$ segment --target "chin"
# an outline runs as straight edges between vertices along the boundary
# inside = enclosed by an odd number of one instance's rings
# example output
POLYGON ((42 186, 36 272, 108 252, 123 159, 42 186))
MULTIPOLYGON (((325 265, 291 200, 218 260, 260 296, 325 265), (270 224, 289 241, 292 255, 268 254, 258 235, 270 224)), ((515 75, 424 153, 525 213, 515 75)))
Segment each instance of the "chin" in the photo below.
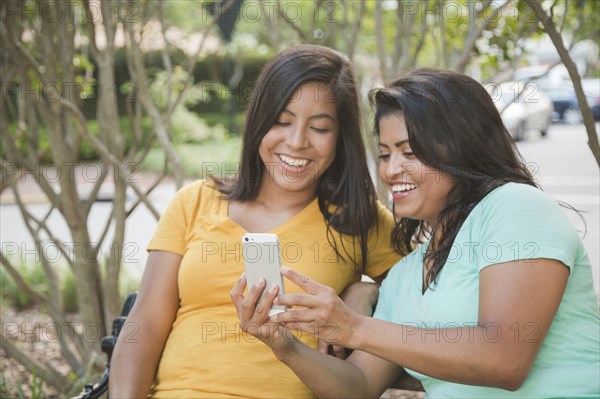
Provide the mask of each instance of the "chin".
POLYGON ((316 181, 312 180, 316 178, 311 174, 299 177, 297 176, 292 176, 288 177, 283 174, 276 177, 275 182, 279 185, 283 187, 287 187, 292 188, 296 190, 306 189, 312 186, 316 186, 316 181))
POLYGON ((300 184, 286 183, 288 184, 281 185, 279 186, 289 191, 296 192, 312 191, 316 190, 316 186, 312 186, 308 184, 300 184))
POLYGON ((398 208, 396 208, 394 213, 397 219, 398 218, 404 218, 409 219, 418 220, 420 219, 413 214, 413 213, 405 211, 398 211, 398 208))

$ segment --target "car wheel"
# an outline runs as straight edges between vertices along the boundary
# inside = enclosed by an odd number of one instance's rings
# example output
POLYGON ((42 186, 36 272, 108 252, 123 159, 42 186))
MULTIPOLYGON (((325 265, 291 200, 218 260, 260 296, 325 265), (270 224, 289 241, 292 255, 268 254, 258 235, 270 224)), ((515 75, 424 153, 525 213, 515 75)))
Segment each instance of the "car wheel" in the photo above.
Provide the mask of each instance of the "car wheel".
POLYGON ((514 141, 517 142, 521 141, 524 139, 525 133, 525 122, 520 122, 515 131, 514 141))
POLYGON ((582 122, 582 117, 581 112, 578 108, 569 107, 564 111, 562 119, 564 123, 569 124, 578 124, 582 122))
POLYGON ((551 122, 550 118, 547 122, 547 123, 544 128, 540 131, 542 137, 546 137, 548 133, 548 130, 550 126, 551 122))

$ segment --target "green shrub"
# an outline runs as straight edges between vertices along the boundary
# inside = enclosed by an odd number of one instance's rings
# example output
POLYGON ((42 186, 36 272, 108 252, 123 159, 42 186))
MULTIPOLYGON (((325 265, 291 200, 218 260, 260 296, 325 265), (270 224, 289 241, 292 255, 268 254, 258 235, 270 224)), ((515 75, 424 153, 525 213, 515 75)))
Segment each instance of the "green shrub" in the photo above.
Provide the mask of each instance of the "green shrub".
POLYGON ((121 300, 121 304, 123 304, 128 295, 131 293, 139 291, 140 283, 140 278, 136 278, 132 276, 123 268, 120 275, 120 286, 121 300))
MULTIPOLYGON (((212 82, 225 86, 233 70, 233 64, 230 56, 220 53, 208 55, 199 59, 192 73, 194 83, 205 82, 212 82)), ((273 56, 253 53, 240 55, 243 68, 242 77, 235 92, 235 107, 239 112, 247 108, 248 95, 260 71, 273 56)), ((125 48, 117 48, 115 54, 115 83, 116 87, 122 88, 124 84, 131 80, 129 73, 125 48)), ((145 52, 144 56, 148 79, 151 81, 164 70, 161 50, 145 52)), ((192 111, 199 113, 212 112, 225 112, 225 101, 223 96, 215 96, 208 102, 201 102, 194 105, 192 111)), ((187 69, 187 59, 184 53, 178 49, 171 49, 170 52, 172 65, 176 68, 187 69)), ((93 95, 91 99, 82 101, 82 109, 87 118, 95 118, 97 101, 93 95)), ((120 116, 126 114, 127 93, 119 90, 115 93, 120 116)), ((98 81, 97 68, 93 65, 93 80, 98 81)), ((93 59, 89 61, 95 63, 93 59)))
POLYGON ((31 399, 44 398, 48 398, 44 391, 43 386, 45 381, 45 377, 44 373, 38 374, 37 370, 34 370, 33 374, 30 377, 30 381, 31 399))
POLYGON ((15 306, 14 303, 18 294, 19 290, 17 289, 16 285, 12 279, 5 270, 4 268, 0 268, 0 292, 2 300, 1 303, 6 304, 10 306, 15 306))
POLYGON ((210 126, 223 125, 227 127, 229 130, 232 121, 235 128, 236 131, 230 131, 231 134, 241 133, 245 122, 245 112, 236 112, 233 117, 233 121, 230 120, 232 119, 231 114, 221 113, 205 113, 198 115, 210 126))
POLYGON ((79 308, 77 300, 76 281, 73 273, 70 268, 65 271, 62 280, 61 287, 61 291, 63 302, 65 312, 71 313, 78 312, 79 308))
MULTIPOLYGON (((242 112, 247 108, 250 91, 260 71, 272 56, 267 55, 249 54, 242 55, 243 75, 237 87, 233 91, 226 86, 233 67, 230 56, 220 54, 213 54, 202 58, 198 61, 192 73, 194 84, 189 91, 189 96, 199 101, 184 101, 185 108, 202 119, 204 114, 218 114, 226 128, 230 128, 228 110, 231 106, 236 114, 242 112), (215 87, 214 93, 210 92, 215 87)), ((115 85, 118 89, 114 93, 107 89, 102 95, 115 95, 120 119, 120 126, 126 142, 126 149, 131 147, 132 135, 127 114, 127 104, 138 99, 129 97, 131 85, 125 49, 118 48, 115 55, 115 85)), ((88 120, 88 128, 93 135, 98 136, 98 128, 96 119, 98 96, 89 92, 89 97, 81 101, 80 108, 88 120)), ((165 74, 160 50, 144 53, 149 82, 165 74)), ((42 157, 42 163, 52 163, 50 147, 45 126, 40 126, 36 142, 42 157)), ((24 153, 26 141, 30 139, 27 133, 18 134, 16 121, 9 118, 9 134, 14 138, 18 149, 24 153)), ((172 50, 171 56, 175 72, 180 75, 187 62, 182 50, 172 50)), ((89 142, 82 140, 79 152, 80 160, 95 160, 99 157, 89 142)), ((80 58, 81 67, 93 69, 92 81, 98 81, 97 70, 93 60, 80 58)), ((152 130, 152 121, 146 116, 142 124, 144 137, 148 137, 152 130)), ((236 117, 235 122, 236 133, 240 132, 244 122, 236 117)), ((11 101, 16 101, 17 93, 8 93, 11 101)), ((203 137, 201 133, 196 132, 190 135, 203 137)), ((187 115, 185 121, 192 121, 191 116, 187 115)), ((213 120, 209 120, 208 125, 214 126, 213 120)), ((2 146, 0 153, 4 154, 4 147, 2 146)), ((86 87, 93 88, 92 84, 86 87)), ((182 131, 180 129, 174 136, 182 131)))
POLYGON ((226 136, 227 132, 223 126, 219 124, 210 127, 203 119, 199 118, 197 114, 191 112, 184 107, 179 107, 174 111, 171 129, 172 137, 173 142, 178 144, 185 143, 199 143, 209 139, 218 140, 222 139, 226 136))
MULTIPOLYGON (((206 178, 206 174, 211 172, 221 177, 234 174, 237 170, 239 160, 241 144, 241 138, 238 136, 228 136, 220 140, 209 140, 202 143, 193 143, 177 145, 174 147, 182 159, 184 175, 195 179, 206 178)), ((163 169, 165 155, 163 149, 156 148, 151 150, 142 165, 143 170, 159 172, 163 169)))
MULTIPOLYGON (((35 304, 23 291, 19 289, 4 268, 0 268, 0 292, 3 304, 14 308, 18 311, 29 308, 35 304)), ((50 286, 44 270, 40 263, 20 263, 15 266, 18 272, 26 283, 35 291, 45 295, 50 295, 50 286)), ((65 313, 73 313, 78 312, 79 308, 77 300, 76 281, 74 274, 70 268, 64 266, 58 271, 60 278, 60 288, 65 313)), ((140 283, 139 278, 135 278, 129 275, 123 267, 120 276, 120 289, 123 296, 122 302, 129 293, 137 291, 140 283)), ((105 270, 105 262, 103 261, 102 270, 105 270)))
MULTIPOLYGON (((40 126, 36 143, 38 149, 37 152, 42 155, 40 161, 43 164, 48 164, 52 162, 50 147, 47 131, 44 126, 40 126)), ((82 138, 79 149, 79 161, 87 161, 96 160, 100 157, 89 141, 82 138)), ((29 139, 28 134, 18 135, 16 125, 13 123, 8 126, 9 135, 13 137, 17 148, 23 155, 27 155, 27 142, 29 139)), ((119 120, 120 129, 125 141, 125 153, 133 144, 133 134, 128 117, 121 117, 119 120)), ((152 134, 153 125, 149 116, 142 118, 142 142, 149 140, 152 134)), ((88 129, 93 136, 99 137, 99 128, 97 120, 93 119, 88 121, 88 129)), ((6 158, 4 151, 4 146, 1 146, 0 151, 1 155, 6 158)))
MULTIPOLYGON (((16 264, 17 271, 27 285, 36 292, 46 295, 50 295, 50 286, 44 270, 42 266, 39 262, 34 262, 30 264, 24 262, 20 262, 16 264)), ((0 271, 0 284, 2 288, 2 298, 4 302, 18 310, 22 310, 30 307, 35 304, 32 299, 22 290, 20 290, 3 267, 0 271)))
MULTIPOLYGON (((119 122, 120 130, 125 141, 125 154, 133 144, 133 133, 129 118, 125 117, 120 117, 119 122)), ((89 141, 82 139, 79 152, 79 159, 83 161, 99 160, 99 156, 89 141)), ((146 142, 151 136, 153 127, 151 119, 148 117, 144 117, 141 124, 142 142, 146 142)), ((97 120, 93 119, 88 121, 88 128, 91 134, 99 138, 99 128, 97 120)))
POLYGON ((3 373, 0 373, 0 397, 3 398, 15 397, 19 399, 43 399, 48 398, 48 395, 44 392, 43 387, 45 381, 44 374, 40 375, 34 370, 33 374, 31 374, 28 382, 24 382, 20 376, 16 381, 9 381, 3 373), (25 387, 30 393, 25 393, 25 387))
MULTIPOLYGON (((46 296, 50 296, 50 284, 43 267, 39 262, 26 263, 24 262, 17 263, 12 259, 19 274, 28 286, 34 291, 46 296)), ((2 302, 14 308, 19 311, 29 308, 35 304, 31 298, 22 290, 19 289, 13 280, 3 267, 0 271, 0 286, 2 289, 2 302)), ((76 282, 73 273, 69 268, 60 266, 58 271, 60 279, 60 284, 61 294, 66 312, 74 312, 78 311, 76 288, 76 282)))

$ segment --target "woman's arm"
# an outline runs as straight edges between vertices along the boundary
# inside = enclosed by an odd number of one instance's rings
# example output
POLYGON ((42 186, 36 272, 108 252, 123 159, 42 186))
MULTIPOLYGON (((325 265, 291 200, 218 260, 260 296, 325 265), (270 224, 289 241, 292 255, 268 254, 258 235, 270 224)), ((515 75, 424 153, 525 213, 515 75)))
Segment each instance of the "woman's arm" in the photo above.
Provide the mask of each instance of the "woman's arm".
POLYGON ((278 359, 288 365, 310 388, 319 397, 343 397, 352 398, 379 397, 383 391, 393 383, 402 372, 401 368, 389 362, 360 351, 354 351, 348 359, 344 360, 324 354, 309 347, 300 341, 287 329, 279 324, 270 322, 268 312, 277 293, 277 287, 264 287, 264 280, 258 282, 256 286, 250 287, 247 298, 243 294, 246 284, 246 278, 242 276, 231 291, 231 298, 236 308, 242 330, 255 336, 271 348, 278 359), (260 294, 264 289, 268 290, 262 300, 258 301, 260 294))
POLYGON ((403 371, 401 367, 365 352, 356 350, 345 360, 316 351, 299 341, 295 341, 292 350, 276 354, 279 360, 286 364, 311 390, 318 398, 379 398, 387 388, 393 384, 403 371))
POLYGON ((480 272, 479 323, 473 327, 428 329, 391 323, 359 315, 349 310, 333 291, 289 269, 284 269, 284 275, 305 290, 309 294, 287 294, 277 298, 276 303, 291 306, 301 306, 278 315, 275 320, 280 323, 291 323, 302 330, 318 334, 326 342, 364 351, 393 363, 439 379, 465 384, 497 387, 509 390, 517 390, 525 380, 562 299, 569 273, 568 268, 558 261, 546 259, 526 260, 488 266, 480 272))
POLYGON ((154 379, 159 360, 179 305, 179 298, 177 280, 179 267, 182 257, 177 254, 159 251, 150 251, 148 259, 137 298, 122 330, 136 332, 119 339, 114 351, 111 362, 109 384, 109 393, 111 398, 145 398, 148 394, 154 379))
MULTIPOLYGON (((341 293, 340 297, 350 309, 359 314, 372 317, 378 298, 379 283, 375 283, 363 281, 359 281, 351 284, 341 293)), ((318 341, 318 350, 323 353, 332 354, 341 359, 346 359, 351 351, 339 345, 330 345, 320 340, 318 341)))

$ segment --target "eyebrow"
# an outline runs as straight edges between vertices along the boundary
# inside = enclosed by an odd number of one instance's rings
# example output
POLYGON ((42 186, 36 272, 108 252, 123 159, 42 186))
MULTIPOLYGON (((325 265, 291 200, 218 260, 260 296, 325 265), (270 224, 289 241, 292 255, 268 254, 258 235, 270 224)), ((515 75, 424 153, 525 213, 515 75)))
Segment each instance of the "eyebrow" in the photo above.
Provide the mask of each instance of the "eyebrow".
MULTIPOLYGON (((394 145, 397 149, 398 148, 405 144, 409 142, 408 138, 407 140, 403 140, 399 142, 394 143, 394 145)), ((377 144, 381 147, 389 148, 390 147, 386 144, 380 142, 377 144)))
MULTIPOLYGON (((321 113, 321 114, 312 115, 307 119, 311 120, 318 119, 322 119, 324 118, 332 120, 335 124, 337 122, 335 118, 329 114, 325 113, 321 113)), ((285 109, 281 112, 283 113, 287 113, 295 117, 297 115, 288 109, 285 109)))

